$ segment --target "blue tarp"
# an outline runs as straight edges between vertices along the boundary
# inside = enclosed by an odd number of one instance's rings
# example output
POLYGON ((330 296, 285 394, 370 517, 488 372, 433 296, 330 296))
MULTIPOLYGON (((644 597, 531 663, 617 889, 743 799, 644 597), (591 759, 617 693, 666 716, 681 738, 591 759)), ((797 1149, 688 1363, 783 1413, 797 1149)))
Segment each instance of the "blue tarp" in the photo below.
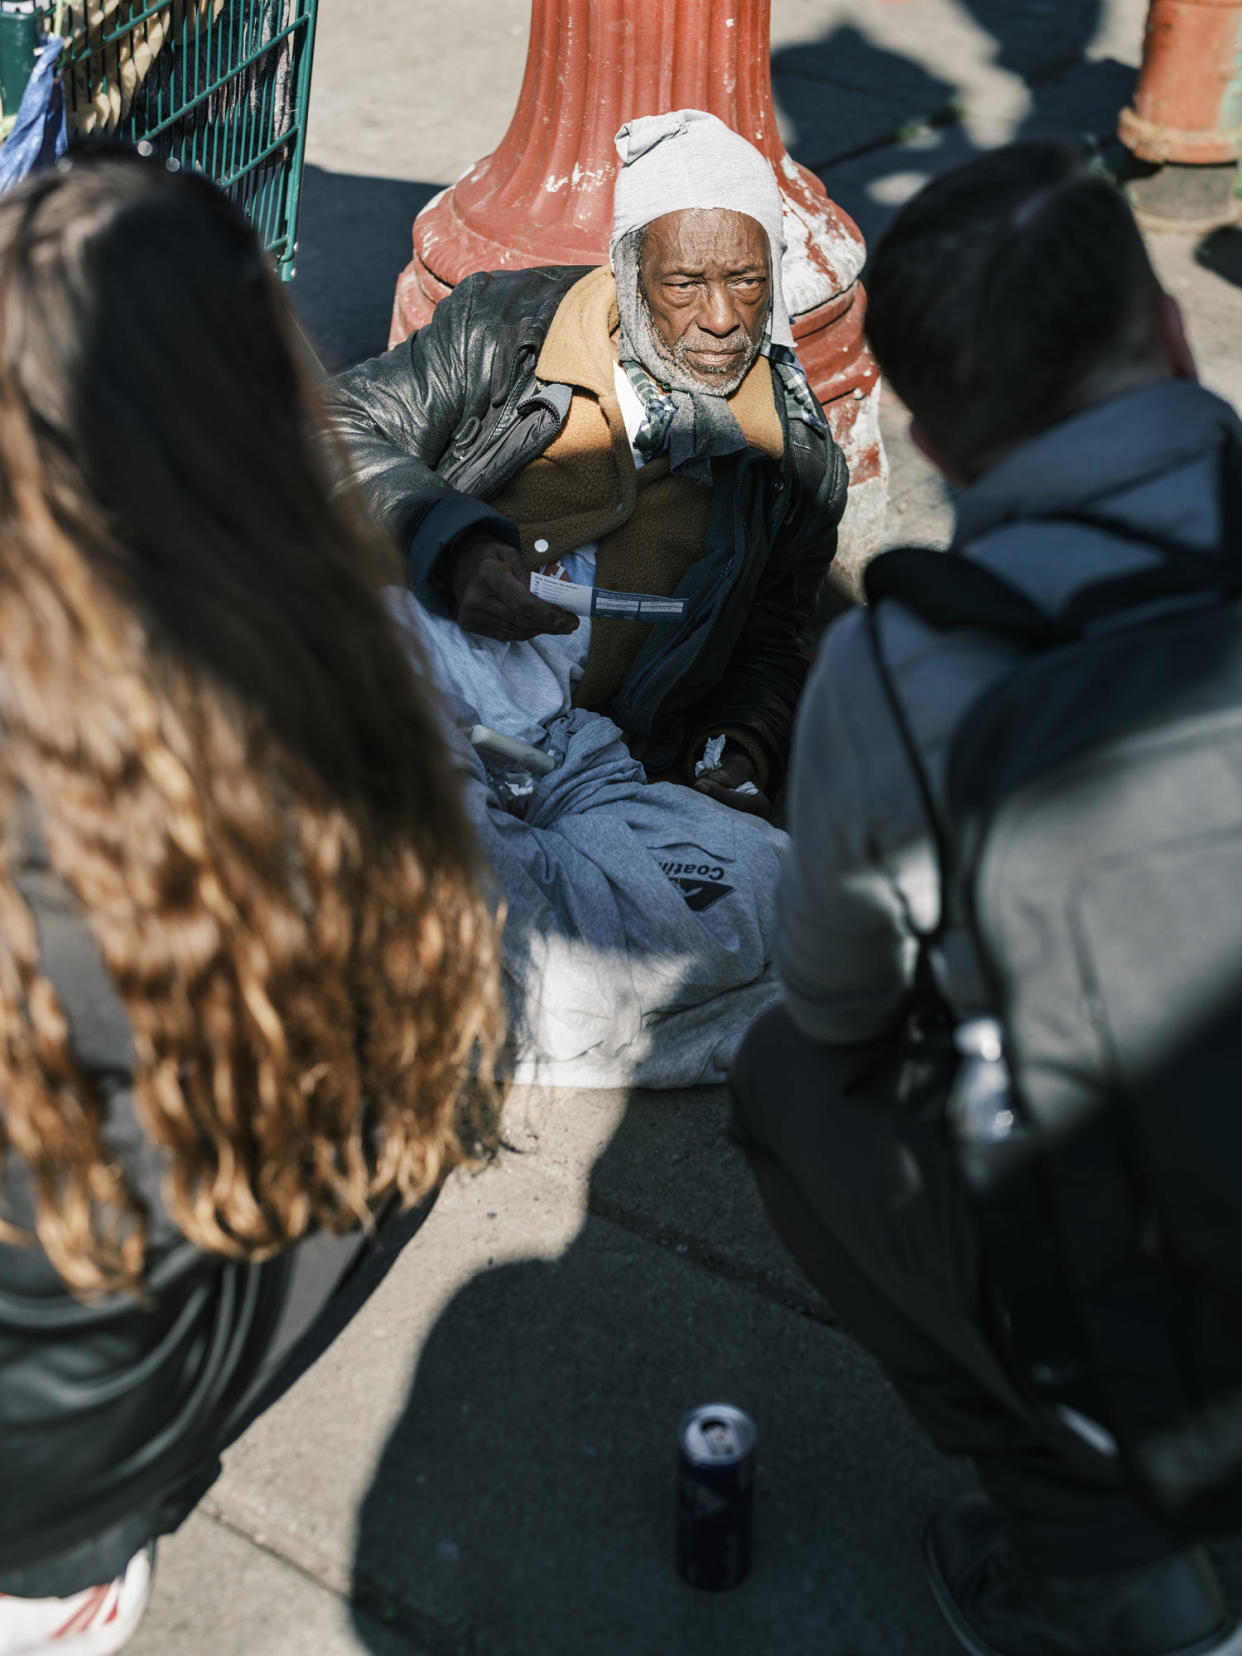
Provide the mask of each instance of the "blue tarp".
POLYGON ((64 89, 57 68, 65 43, 60 36, 48 36, 39 54, 19 107, 15 124, 0 149, 0 193, 6 191, 39 167, 49 163, 64 152, 67 146, 64 89))

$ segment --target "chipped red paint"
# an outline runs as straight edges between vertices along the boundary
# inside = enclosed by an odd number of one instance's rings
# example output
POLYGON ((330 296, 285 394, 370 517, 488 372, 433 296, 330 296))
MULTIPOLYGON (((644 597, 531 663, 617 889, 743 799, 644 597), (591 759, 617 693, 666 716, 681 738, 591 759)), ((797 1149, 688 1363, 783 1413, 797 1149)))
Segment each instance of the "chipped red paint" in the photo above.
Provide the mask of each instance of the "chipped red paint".
MULTIPOLYGON (((772 163, 784 197, 788 243, 783 274, 801 360, 836 429, 851 434, 877 373, 861 331, 866 302, 858 278, 866 254, 860 232, 810 172, 791 161, 780 139, 772 106, 769 45, 770 0, 533 0, 529 49, 516 111, 499 147, 425 207, 413 226, 413 258, 397 283, 390 343, 395 343, 429 319, 435 304, 471 271, 564 262, 597 265, 608 259, 612 186, 618 162, 612 136, 625 119, 688 106, 711 111, 755 144, 772 163)), ((881 471, 878 444, 868 438, 864 451, 848 454, 855 480, 881 471)))
POLYGON ((1120 137, 1135 154, 1148 161, 1190 164, 1226 163, 1242 157, 1242 0, 1150 0, 1142 68, 1133 106, 1123 112, 1119 124, 1120 137))

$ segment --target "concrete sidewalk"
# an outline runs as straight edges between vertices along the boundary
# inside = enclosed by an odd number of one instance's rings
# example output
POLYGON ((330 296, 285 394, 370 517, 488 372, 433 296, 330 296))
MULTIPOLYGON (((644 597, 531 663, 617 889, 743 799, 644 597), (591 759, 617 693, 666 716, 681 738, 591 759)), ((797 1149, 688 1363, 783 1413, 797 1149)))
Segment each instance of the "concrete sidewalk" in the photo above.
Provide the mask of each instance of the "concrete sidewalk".
MULTIPOLYGON (((723 1140, 724 1096, 709 1090, 683 1094, 520 1093, 511 1100, 506 1151, 487 1173, 457 1178, 356 1319, 296 1387, 227 1454, 224 1477, 185 1528, 161 1546, 155 1598, 133 1656, 333 1656, 372 1651, 377 1656, 681 1656, 949 1656, 952 1648, 922 1584, 918 1536, 931 1509, 969 1475, 934 1453, 770 1236, 737 1154, 723 1140), (672 1571, 672 1481, 675 1423, 688 1406, 715 1398, 739 1402, 759 1421, 761 1469, 755 1573, 741 1591, 717 1597, 684 1589, 672 1571)), ((1111 134, 1139 58, 1144 0, 773 0, 774 73, 785 139, 871 235, 925 177, 1015 133, 1111 134)), ((381 349, 415 211, 500 139, 515 101, 524 59, 529 0, 324 0, 316 65, 296 307, 310 336, 333 368, 381 349)), ((1152 245, 1164 279, 1184 305, 1209 385, 1242 401, 1242 232, 1204 242, 1163 236, 1152 245)), ((906 441, 900 408, 885 406, 892 471, 891 538, 942 541, 950 519, 942 488, 906 441)))

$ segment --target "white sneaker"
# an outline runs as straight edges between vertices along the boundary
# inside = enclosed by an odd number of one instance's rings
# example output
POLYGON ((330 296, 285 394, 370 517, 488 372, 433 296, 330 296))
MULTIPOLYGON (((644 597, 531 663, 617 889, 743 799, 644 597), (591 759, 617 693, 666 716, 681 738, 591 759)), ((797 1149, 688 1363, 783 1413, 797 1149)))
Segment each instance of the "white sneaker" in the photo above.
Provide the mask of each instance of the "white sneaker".
POLYGON ((122 1649, 136 1630, 150 1599, 155 1548, 152 1542, 132 1557, 123 1575, 108 1583, 94 1586, 64 1598, 29 1599, 0 1594, 0 1656, 108 1656, 122 1649))

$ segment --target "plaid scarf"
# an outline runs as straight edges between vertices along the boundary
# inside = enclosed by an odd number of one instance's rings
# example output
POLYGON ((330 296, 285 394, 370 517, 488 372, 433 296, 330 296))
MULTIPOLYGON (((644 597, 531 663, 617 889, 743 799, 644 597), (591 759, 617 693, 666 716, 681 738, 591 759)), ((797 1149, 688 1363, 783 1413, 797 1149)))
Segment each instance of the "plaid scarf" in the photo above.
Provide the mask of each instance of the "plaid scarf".
MULTIPOLYGON (((659 385, 637 360, 623 357, 621 364, 644 410, 644 417, 635 435, 633 446, 647 462, 665 452, 676 409, 672 393, 659 385)), ((767 355, 782 396, 787 420, 800 420, 815 430, 827 430, 827 424, 804 371, 794 352, 787 347, 767 342, 762 353, 767 355)))

